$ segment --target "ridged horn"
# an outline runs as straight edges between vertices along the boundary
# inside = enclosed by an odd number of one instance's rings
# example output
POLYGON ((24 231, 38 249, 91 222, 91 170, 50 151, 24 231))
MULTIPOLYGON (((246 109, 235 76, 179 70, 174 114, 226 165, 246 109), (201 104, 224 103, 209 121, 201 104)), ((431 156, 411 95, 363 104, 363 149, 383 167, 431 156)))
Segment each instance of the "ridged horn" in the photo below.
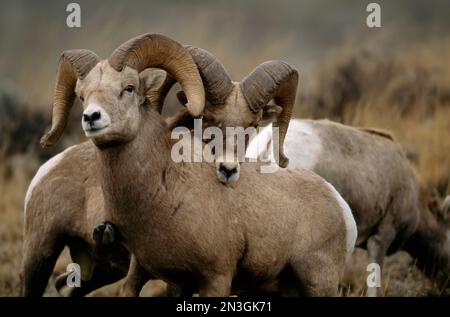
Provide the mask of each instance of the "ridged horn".
POLYGON ((241 89, 249 107, 252 111, 257 112, 264 108, 271 99, 279 106, 284 108, 272 126, 279 128, 279 150, 280 156, 279 165, 282 167, 287 167, 289 160, 284 154, 283 146, 285 137, 289 124, 293 108, 295 101, 298 83, 298 72, 294 67, 283 61, 274 60, 265 62, 257 67, 246 77, 240 83, 241 89))
POLYGON ((56 83, 55 85, 53 99, 52 125, 50 131, 45 134, 41 139, 41 144, 44 148, 50 146, 57 142, 67 124, 69 114, 74 102, 75 94, 74 90, 78 78, 80 79, 84 79, 90 71, 100 60, 96 54, 88 50, 80 49, 78 50, 69 50, 63 52, 59 60, 56 83))
POLYGON ((161 113, 165 98, 170 91, 172 87, 176 84, 176 80, 175 80, 167 73, 165 78, 164 81, 159 88, 148 93, 147 97, 150 102, 151 107, 155 108, 159 113, 161 113))
POLYGON ((128 41, 117 48, 109 58, 108 61, 115 70, 120 71, 126 66, 136 69, 139 72, 147 68, 154 67, 163 69, 171 75, 175 80, 179 82, 186 94, 188 99, 187 107, 190 113, 195 117, 199 116, 204 111, 205 95, 201 78, 195 63, 188 51, 175 41, 162 35, 156 34, 144 34, 128 41))
POLYGON ((203 49, 185 44, 185 47, 191 55, 195 62, 198 68, 203 81, 207 99, 212 105, 220 105, 224 104, 226 100, 231 93, 234 87, 230 78, 226 70, 220 61, 211 53, 203 49))

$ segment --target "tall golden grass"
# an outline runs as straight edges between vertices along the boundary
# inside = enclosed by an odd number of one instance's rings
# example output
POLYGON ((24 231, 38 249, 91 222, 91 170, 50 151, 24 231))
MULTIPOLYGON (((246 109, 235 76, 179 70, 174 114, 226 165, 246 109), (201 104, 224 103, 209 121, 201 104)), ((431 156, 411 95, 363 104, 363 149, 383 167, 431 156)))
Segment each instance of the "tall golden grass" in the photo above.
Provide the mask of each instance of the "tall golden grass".
MULTIPOLYGON (((19 284, 18 270, 20 263, 22 249, 23 207, 23 202, 24 194, 30 178, 17 175, 14 178, 7 180, 3 177, 0 177, 0 295, 6 296, 17 295, 19 284)), ((0 164, 0 175, 4 176, 4 166, 3 161, 0 164)))

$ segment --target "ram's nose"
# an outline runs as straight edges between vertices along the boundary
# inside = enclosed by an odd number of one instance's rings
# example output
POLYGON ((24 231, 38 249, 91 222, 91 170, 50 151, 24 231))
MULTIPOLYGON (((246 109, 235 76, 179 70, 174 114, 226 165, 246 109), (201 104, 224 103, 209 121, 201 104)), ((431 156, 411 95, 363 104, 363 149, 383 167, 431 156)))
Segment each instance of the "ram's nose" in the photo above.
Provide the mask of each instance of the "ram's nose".
POLYGON ((101 119, 101 112, 99 111, 92 111, 94 112, 85 111, 83 114, 83 118, 84 122, 91 124, 92 124, 96 121, 101 119))
POLYGON ((234 163, 221 162, 217 167, 217 175, 219 179, 222 183, 227 183, 236 182, 239 178, 239 163, 233 162, 234 163))

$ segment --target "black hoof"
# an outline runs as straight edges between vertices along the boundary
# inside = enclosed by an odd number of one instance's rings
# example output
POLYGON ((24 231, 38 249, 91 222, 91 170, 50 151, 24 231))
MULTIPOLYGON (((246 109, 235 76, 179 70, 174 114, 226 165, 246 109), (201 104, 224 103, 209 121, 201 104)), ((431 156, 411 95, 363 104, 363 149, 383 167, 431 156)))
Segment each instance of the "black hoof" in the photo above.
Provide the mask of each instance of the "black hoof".
POLYGON ((93 234, 93 238, 97 245, 103 245, 103 246, 112 244, 115 240, 115 236, 116 236, 114 227, 111 223, 104 222, 94 227, 93 234))
POLYGON ((289 164, 289 160, 284 154, 280 154, 279 161, 279 166, 283 168, 286 168, 289 164))

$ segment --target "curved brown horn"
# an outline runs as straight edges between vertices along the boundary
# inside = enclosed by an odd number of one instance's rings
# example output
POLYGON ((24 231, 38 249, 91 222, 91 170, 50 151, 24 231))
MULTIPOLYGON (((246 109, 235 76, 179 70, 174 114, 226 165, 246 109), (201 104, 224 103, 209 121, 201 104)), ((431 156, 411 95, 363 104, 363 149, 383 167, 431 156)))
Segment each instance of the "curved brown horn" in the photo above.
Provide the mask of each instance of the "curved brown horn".
POLYGON ((85 78, 89 72, 100 60, 96 54, 88 50, 81 49, 79 50, 72 50, 64 51, 61 56, 59 62, 56 82, 54 90, 52 121, 52 128, 41 139, 41 145, 45 147, 50 146, 56 142, 60 137, 64 129, 67 124, 69 113, 74 101, 75 95, 74 89, 78 78, 81 79, 85 78))
POLYGON ((231 93, 234 87, 228 74, 221 62, 211 53, 203 49, 187 45, 185 47, 189 52, 193 58, 198 68, 203 81, 207 99, 212 105, 219 105, 224 104, 227 98, 231 93))
MULTIPOLYGON (((211 53, 203 49, 188 45, 183 45, 191 55, 199 70, 203 83, 207 99, 212 105, 219 105, 224 104, 234 87, 228 73, 218 59, 211 53)), ((159 112, 161 112, 163 103, 170 90, 176 82, 168 73, 164 82, 159 89, 153 91, 147 96, 149 99, 152 106, 156 107, 159 112)))
POLYGON ((289 161, 284 154, 283 146, 285 137, 289 124, 296 96, 298 81, 298 72, 294 67, 283 61, 278 61, 277 60, 264 62, 256 68, 246 77, 241 81, 240 85, 244 96, 251 110, 257 112, 264 108, 271 99, 279 106, 284 108, 272 126, 279 127, 279 150, 280 155, 279 166, 286 167, 289 161))
POLYGON ((151 107, 153 107, 160 113, 162 112, 162 108, 164 103, 164 101, 171 88, 176 84, 176 80, 174 79, 167 73, 164 81, 161 86, 157 89, 150 92, 147 96, 147 97, 150 102, 151 107))
POLYGON ((190 54, 177 42, 167 37, 156 34, 144 34, 128 41, 118 47, 108 59, 109 63, 115 70, 120 71, 126 66, 132 67, 139 72, 147 68, 152 67, 162 68, 170 74, 174 79, 180 83, 188 98, 189 102, 186 106, 190 112, 195 118, 203 112, 205 100, 205 95, 202 81, 197 68, 190 54))

